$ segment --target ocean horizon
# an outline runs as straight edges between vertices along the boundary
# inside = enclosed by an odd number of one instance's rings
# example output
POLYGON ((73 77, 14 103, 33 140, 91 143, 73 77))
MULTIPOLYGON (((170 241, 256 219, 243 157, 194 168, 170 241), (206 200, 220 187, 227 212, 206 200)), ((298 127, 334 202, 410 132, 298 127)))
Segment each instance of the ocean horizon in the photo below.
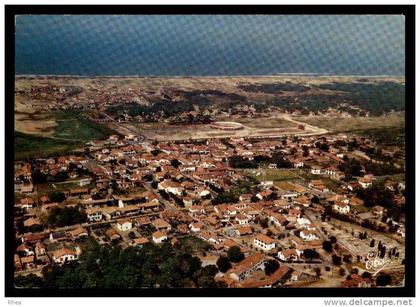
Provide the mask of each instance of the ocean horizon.
POLYGON ((405 17, 398 15, 256 15, 69 15, 21 15, 16 18, 15 46, 16 50, 15 69, 17 74, 26 75, 135 76, 250 76, 294 74, 360 76, 377 75, 405 75, 405 17))

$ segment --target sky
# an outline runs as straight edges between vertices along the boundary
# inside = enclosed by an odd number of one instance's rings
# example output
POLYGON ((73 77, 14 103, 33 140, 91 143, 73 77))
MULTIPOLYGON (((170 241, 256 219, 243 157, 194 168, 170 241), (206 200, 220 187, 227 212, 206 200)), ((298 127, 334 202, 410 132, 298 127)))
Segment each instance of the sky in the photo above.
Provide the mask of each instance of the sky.
POLYGON ((405 35, 404 16, 399 15, 236 15, 31 15, 16 16, 15 44, 16 48, 16 74, 110 75, 144 75, 165 76, 210 75, 266 75, 288 73, 306 73, 348 75, 403 75, 405 71, 405 35))

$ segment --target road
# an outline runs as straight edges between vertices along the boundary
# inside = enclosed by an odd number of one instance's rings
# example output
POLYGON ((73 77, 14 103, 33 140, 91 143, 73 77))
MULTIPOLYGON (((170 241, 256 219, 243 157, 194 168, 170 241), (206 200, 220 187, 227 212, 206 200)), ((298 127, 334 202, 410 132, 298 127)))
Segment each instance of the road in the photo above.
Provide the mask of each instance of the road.
POLYGON ((106 113, 104 112, 100 112, 100 114, 107 118, 116 125, 123 129, 124 130, 126 130, 137 136, 140 142, 147 140, 147 137, 144 135, 138 132, 138 130, 130 128, 117 121, 112 117, 106 113))
POLYGON ((313 131, 309 133, 303 133, 302 135, 308 136, 312 136, 325 134, 331 132, 325 129, 302 122, 300 122, 291 118, 290 115, 286 114, 282 114, 277 116, 278 118, 289 121, 295 124, 304 126, 306 131, 308 128, 313 131))
MULTIPOLYGON (((111 224, 116 223, 115 219, 111 220, 109 220, 97 222, 89 222, 67 226, 54 228, 55 229, 48 229, 41 232, 31 233, 33 234, 37 234, 48 235, 51 233, 63 231, 70 231, 80 227, 90 227, 103 226, 111 224)), ((160 211, 158 212, 154 212, 143 214, 141 214, 130 216, 132 219, 140 217, 149 216, 159 215, 160 211)), ((24 236, 20 235, 15 238, 20 239, 24 236)))

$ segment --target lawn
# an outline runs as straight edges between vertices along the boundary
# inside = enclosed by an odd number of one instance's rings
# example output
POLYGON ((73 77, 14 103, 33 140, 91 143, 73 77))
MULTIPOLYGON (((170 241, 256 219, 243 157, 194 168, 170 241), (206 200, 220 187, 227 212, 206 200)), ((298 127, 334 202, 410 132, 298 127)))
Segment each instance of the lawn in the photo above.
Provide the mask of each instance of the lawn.
POLYGON ((56 121, 59 125, 55 128, 54 137, 61 138, 74 139, 82 141, 88 141, 94 139, 102 139, 107 137, 110 135, 115 133, 114 131, 103 125, 97 123, 82 116, 82 114, 77 112, 71 111, 67 111, 65 112, 60 112, 56 113, 56 121))
POLYGON ((201 239, 198 238, 193 236, 187 236, 189 237, 180 238, 179 240, 183 249, 191 251, 191 253, 195 253, 204 251, 209 249, 210 245, 206 242, 201 239))
POLYGON ((258 169, 258 173, 259 171, 261 173, 255 177, 260 181, 274 181, 276 182, 293 180, 300 179, 302 178, 295 172, 287 169, 258 169))
POLYGON ((15 160, 37 157, 47 157, 53 155, 64 154, 78 147, 83 146, 84 142, 75 142, 57 139, 35 136, 18 132, 15 132, 15 142, 14 146, 15 152, 15 160))
POLYGON ((107 127, 82 117, 81 113, 71 111, 66 112, 60 112, 54 113, 55 118, 58 125, 54 129, 53 137, 44 137, 27 134, 15 131, 15 159, 21 159, 37 157, 46 157, 56 155, 65 154, 77 148, 83 147, 85 143, 93 139, 104 139, 115 132, 107 127))
POLYGON ((339 191, 342 184, 340 181, 327 177, 324 176, 311 174, 310 172, 305 171, 301 171, 300 174, 304 179, 309 180, 322 180, 327 187, 331 190, 335 192, 339 191))
POLYGON ((294 127, 297 125, 296 124, 284 119, 280 118, 239 118, 241 119, 236 119, 234 120, 245 125, 251 128, 281 128, 294 127))
POLYGON ((323 116, 304 116, 294 117, 294 119, 322 128, 335 132, 349 132, 362 130, 383 128, 402 127, 404 126, 405 117, 403 112, 399 112, 397 113, 384 116, 368 117, 351 117, 347 118, 343 117, 323 116))

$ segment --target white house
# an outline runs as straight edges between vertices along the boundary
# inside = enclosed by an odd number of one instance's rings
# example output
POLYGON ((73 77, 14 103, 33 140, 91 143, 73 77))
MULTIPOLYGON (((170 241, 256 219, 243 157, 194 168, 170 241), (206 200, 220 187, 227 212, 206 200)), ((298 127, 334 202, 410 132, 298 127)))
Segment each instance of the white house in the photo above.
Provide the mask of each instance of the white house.
POLYGON ((87 217, 90 222, 98 222, 102 220, 103 216, 102 212, 100 208, 87 208, 86 211, 87 217))
POLYGON ((254 244, 256 247, 265 251, 269 251, 275 248, 276 245, 275 240, 265 235, 261 234, 258 234, 254 239, 254 244))
POLYGON ((358 182, 362 188, 366 189, 367 188, 371 186, 372 186, 372 180, 369 178, 363 177, 359 179, 358 182))
POLYGON ((235 221, 240 225, 247 225, 249 223, 249 219, 243 215, 242 214, 238 214, 235 218, 235 221))
POLYGON ((299 234, 301 238, 307 241, 317 240, 318 238, 315 231, 312 231, 310 230, 305 229, 301 231, 300 232, 299 234))
POLYGON ((165 235, 167 234, 160 231, 157 231, 153 233, 152 238, 153 242, 157 244, 162 243, 168 239, 167 235, 165 235))
POLYGON ((189 227, 191 231, 195 232, 199 232, 204 226, 204 224, 200 222, 195 222, 197 223, 193 223, 189 224, 189 227))
POLYGON ((62 248, 53 252, 52 258, 55 263, 62 264, 69 261, 73 261, 78 259, 78 252, 68 248, 62 248))
POLYGON ((350 211, 350 207, 349 205, 342 202, 338 202, 333 205, 333 210, 334 210, 342 214, 348 214, 350 211))
POLYGON ((121 231, 127 231, 131 229, 132 229, 132 222, 130 220, 124 219, 125 220, 121 220, 117 222, 117 228, 121 231))
POLYGON ((300 259, 300 255, 302 254, 295 249, 286 249, 288 250, 280 251, 278 252, 278 256, 280 260, 285 261, 296 261, 300 259))
POLYGON ((178 183, 171 180, 164 180, 158 184, 158 188, 159 190, 163 190, 168 193, 171 193, 177 195, 181 195, 183 191, 183 190, 182 186, 178 183))

